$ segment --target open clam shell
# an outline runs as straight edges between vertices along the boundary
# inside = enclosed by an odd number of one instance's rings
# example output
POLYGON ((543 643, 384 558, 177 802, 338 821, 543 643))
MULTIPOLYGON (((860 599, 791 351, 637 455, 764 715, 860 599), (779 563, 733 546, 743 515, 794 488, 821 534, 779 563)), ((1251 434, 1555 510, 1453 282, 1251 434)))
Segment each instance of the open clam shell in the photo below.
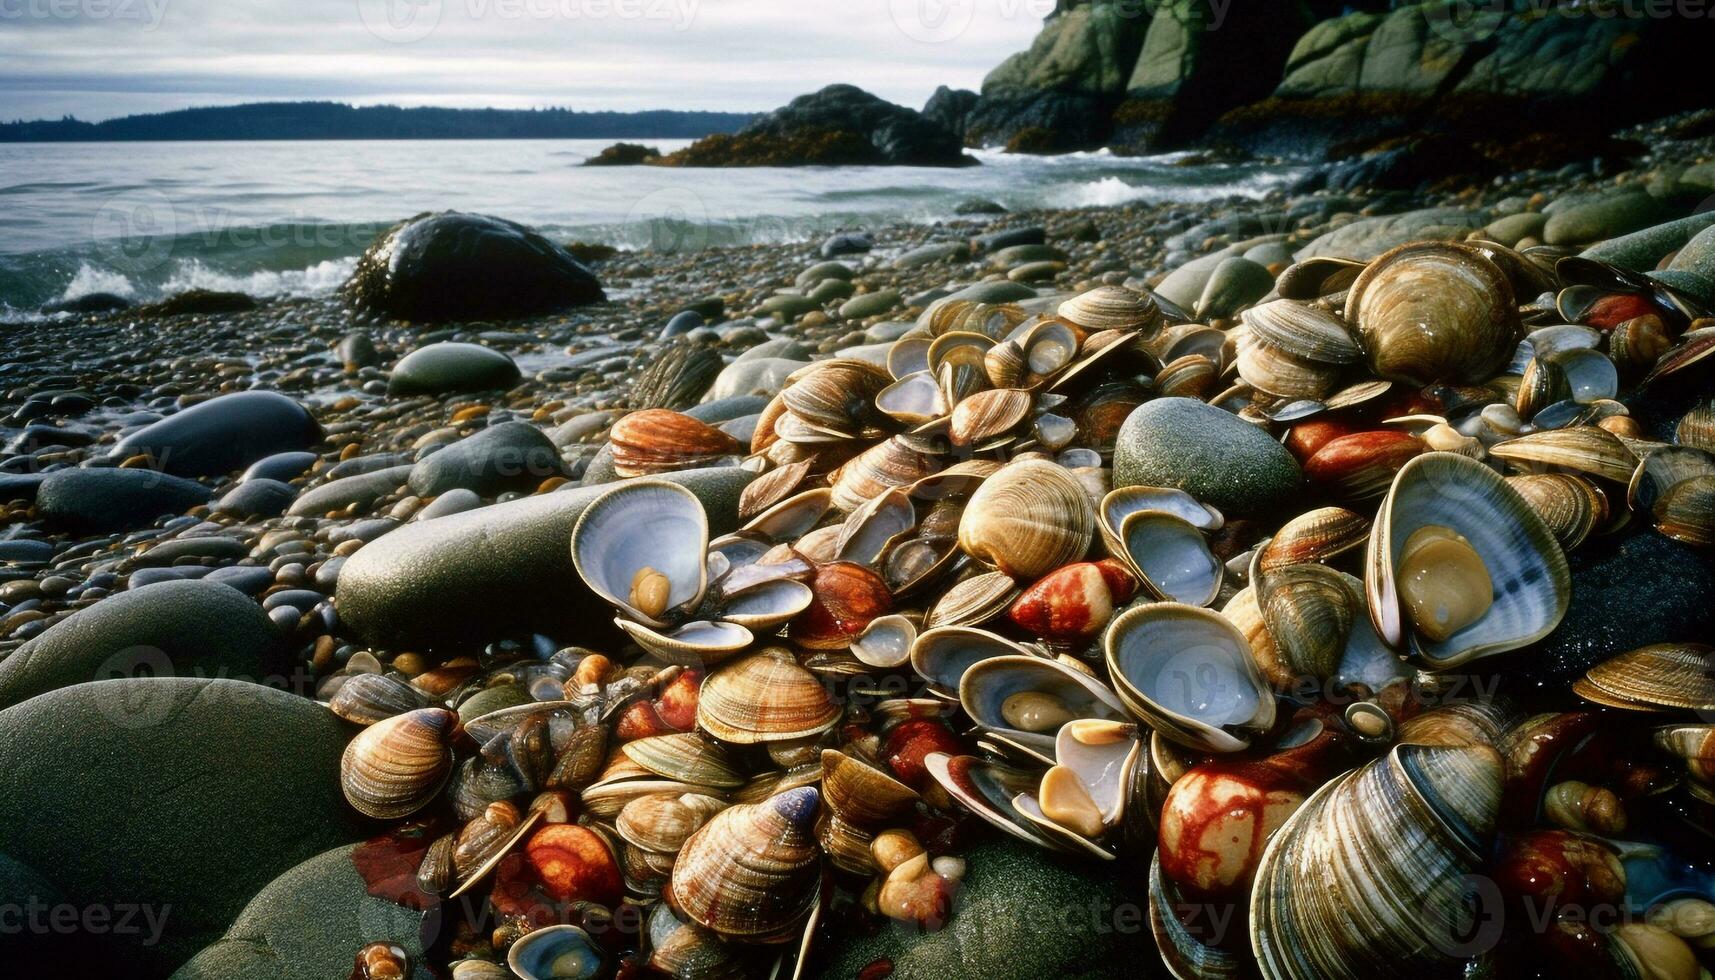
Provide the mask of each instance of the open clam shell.
POLYGON ((1144 589, 1155 598, 1204 607, 1213 602, 1219 594, 1225 573, 1224 565, 1213 555, 1201 531, 1182 518, 1162 511, 1143 510, 1125 516, 1118 535, 1122 548, 1117 555, 1137 574, 1144 589))
POLYGON ((604 951, 582 928, 568 924, 558 924, 535 930, 514 942, 508 952, 507 960, 511 973, 524 980, 588 980, 598 975, 604 964, 604 951))
POLYGON ((1061 838, 1070 845, 1103 860, 1113 860, 1117 855, 1114 849, 1077 829, 1064 813, 1092 808, 1103 836, 1121 823, 1132 791, 1133 771, 1144 753, 1137 726, 1128 723, 1096 719, 1081 719, 1063 724, 1055 738, 1057 764, 1044 776, 1037 790, 1017 795, 1011 802, 1020 816, 1038 826, 1048 836, 1061 838))
POLYGON ((1126 518, 1139 511, 1154 511, 1174 515, 1202 531, 1218 531, 1224 526, 1224 516, 1216 509, 1198 501, 1190 494, 1176 488, 1152 487, 1140 485, 1114 488, 1103 497, 1098 508, 1099 526, 1112 551, 1124 548, 1120 532, 1126 518))
POLYGON ((1025 647, 989 631, 967 626, 943 626, 927 630, 918 635, 912 644, 909 656, 912 667, 930 686, 930 691, 946 698, 957 699, 963 674, 976 663, 999 656, 1031 656, 1025 647))
POLYGON ((1050 765, 1056 761, 1056 734, 1063 724, 1076 719, 1126 720, 1125 707, 1114 693, 1090 675, 1054 660, 1031 656, 1002 656, 984 659, 969 666, 960 677, 958 690, 961 707, 978 726, 1030 750, 1050 765))
POLYGON ((1105 638, 1105 659, 1116 693, 1130 710, 1168 738, 1192 748, 1220 753, 1246 749, 1253 734, 1270 728, 1275 718, 1275 700, 1254 663, 1248 639, 1231 621, 1212 611, 1179 603, 1163 602, 1131 608, 1114 619, 1105 638))
POLYGON ((1495 472, 1469 457, 1439 451, 1414 458, 1401 469, 1377 515, 1367 549, 1365 583, 1370 616, 1378 637, 1423 667, 1441 669, 1534 643, 1552 631, 1564 615, 1572 597, 1567 560, 1556 538, 1529 504, 1495 472), (1486 585, 1493 597, 1479 616, 1438 640, 1413 621, 1401 585, 1411 570, 1402 568, 1402 557, 1412 536, 1425 528, 1444 530, 1460 537, 1481 562, 1481 570, 1451 563, 1421 571, 1424 576, 1450 576, 1440 583, 1459 596, 1472 597, 1486 585))
POLYGON ((908 662, 918 635, 917 622, 911 617, 896 613, 878 617, 870 622, 858 636, 853 639, 850 650, 853 656, 865 666, 884 670, 900 667, 908 662))
POLYGON ((967 755, 954 756, 936 751, 925 757, 925 770, 950 796, 986 822, 1008 834, 1033 845, 1056 851, 1066 851, 1073 845, 1059 837, 1048 836, 1038 824, 1021 816, 1011 803, 1014 799, 1035 789, 1041 776, 1040 770, 1020 768, 967 755))
POLYGON ((593 501, 580 516, 571 535, 571 555, 578 573, 592 590, 625 613, 626 617, 658 630, 666 626, 665 611, 694 607, 701 602, 707 585, 705 558, 708 541, 708 520, 699 499, 683 486, 659 480, 637 480, 622 484, 593 501), (634 604, 634 583, 646 568, 665 577, 668 587, 663 606, 652 615, 634 604))

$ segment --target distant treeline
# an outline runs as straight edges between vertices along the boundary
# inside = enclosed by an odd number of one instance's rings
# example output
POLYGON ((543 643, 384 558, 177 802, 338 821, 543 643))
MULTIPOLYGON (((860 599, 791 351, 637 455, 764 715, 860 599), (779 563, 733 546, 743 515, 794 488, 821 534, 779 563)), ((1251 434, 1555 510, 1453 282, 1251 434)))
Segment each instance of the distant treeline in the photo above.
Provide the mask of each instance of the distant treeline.
POLYGON ((745 113, 664 110, 583 112, 556 108, 516 110, 500 109, 407 108, 389 105, 360 107, 328 102, 280 102, 191 109, 122 117, 91 124, 74 118, 0 123, 0 142, 195 140, 436 139, 655 138, 699 138, 710 134, 735 132, 754 117, 745 113))

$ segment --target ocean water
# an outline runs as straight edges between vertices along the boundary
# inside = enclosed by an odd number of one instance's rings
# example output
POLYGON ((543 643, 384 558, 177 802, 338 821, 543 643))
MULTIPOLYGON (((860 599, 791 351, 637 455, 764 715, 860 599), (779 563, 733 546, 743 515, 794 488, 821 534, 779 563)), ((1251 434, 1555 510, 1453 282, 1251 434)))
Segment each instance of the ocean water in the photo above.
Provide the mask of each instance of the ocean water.
MULTIPOLYGON (((416 212, 451 208, 489 213, 532 225, 552 238, 667 250, 819 239, 834 231, 899 221, 928 222, 949 218, 961 199, 986 197, 1012 208, 1110 206, 1135 201, 1202 201, 1233 195, 1258 196, 1293 179, 1291 168, 1257 164, 1188 165, 1181 155, 1121 159, 1103 151, 1047 158, 977 151, 982 166, 963 168, 763 168, 753 169, 587 168, 579 165, 610 140, 519 140, 21 144, 0 146, 0 317, 15 319, 46 304, 95 292, 111 292, 142 302, 194 287, 240 290, 258 296, 323 294, 338 287, 375 233, 416 212)), ((667 153, 688 141, 649 141, 667 153)))

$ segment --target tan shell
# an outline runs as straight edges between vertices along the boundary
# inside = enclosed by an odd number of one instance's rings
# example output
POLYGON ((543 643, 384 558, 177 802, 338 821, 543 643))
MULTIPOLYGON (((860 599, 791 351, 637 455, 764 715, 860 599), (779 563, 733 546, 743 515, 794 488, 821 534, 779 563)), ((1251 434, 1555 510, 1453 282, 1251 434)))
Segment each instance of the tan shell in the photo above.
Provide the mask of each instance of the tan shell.
POLYGON ((1058 464, 1042 460, 1019 460, 1008 465, 983 482, 963 512, 959 529, 959 544, 966 553, 1016 579, 1035 579, 1065 564, 1078 560, 1088 551, 1095 526, 1094 509, 1082 486, 1058 464))
POLYGON ((1351 287, 1346 306, 1347 319, 1357 327, 1372 370, 1382 378, 1416 384, 1449 383, 1481 384, 1495 376, 1515 349, 1521 331, 1512 287, 1503 271, 1480 252, 1464 245, 1442 242, 1415 242, 1395 248, 1372 261, 1351 287))
POLYGON ((1259 569, 1265 572, 1288 565, 1309 562, 1325 562, 1361 546, 1368 540, 1371 522, 1362 515, 1342 507, 1330 506, 1307 511, 1289 520, 1263 548, 1259 558, 1259 569))
POLYGON ((1089 331, 1116 329, 1139 331, 1152 335, 1160 329, 1163 321, 1159 307, 1149 295, 1122 286, 1107 285, 1085 292, 1061 303, 1058 311, 1061 317, 1089 331))
POLYGON ((1014 430, 1028 418, 1035 398, 1028 392, 1014 387, 977 392, 965 398, 956 405, 951 414, 948 436, 953 446, 962 448, 974 446, 983 447, 1014 430))
POLYGON ((1597 426, 1575 426, 1562 429, 1531 433, 1496 444, 1489 450, 1494 457, 1516 464, 1537 464, 1568 469, 1624 484, 1630 481, 1638 464, 1637 457, 1618 437, 1597 426))
POLYGON ((908 812, 918 798, 917 793, 874 766, 834 749, 826 749, 821 753, 822 791, 829 809, 846 821, 861 827, 878 828, 908 812))
POLYGON ((664 409, 649 409, 628 414, 615 423, 609 434, 615 471, 622 477, 633 477, 704 466, 723 456, 742 454, 746 448, 737 439, 708 424, 684 414, 664 409))
POLYGON ((735 805, 716 815, 686 842, 675 863, 667 892, 668 901, 678 913, 723 936, 750 942, 779 943, 798 937, 798 925, 809 915, 818 898, 820 851, 813 831, 820 795, 813 787, 800 787, 772 797, 763 803, 735 805))
POLYGON ((897 438, 891 438, 870 448, 840 467, 832 477, 833 505, 839 510, 849 513, 868 501, 892 488, 910 486, 941 469, 936 458, 912 449, 897 438))
POLYGON ((1531 507, 1555 535, 1563 549, 1570 551, 1578 546, 1597 528, 1606 524, 1609 518, 1609 506, 1606 493, 1588 478, 1571 474, 1548 473, 1510 476, 1507 481, 1531 507))
POLYGON ((710 674, 700 689, 698 700, 698 726, 721 741, 737 744, 752 744, 804 738, 823 732, 837 724, 842 714, 817 676, 800 666, 785 647, 770 647, 725 664, 710 674))
POLYGON ((1598 703, 1641 710, 1685 710, 1715 713, 1715 648, 1704 643, 1654 643, 1616 656, 1594 666, 1586 673, 1583 686, 1574 685, 1575 692, 1598 703))
POLYGON ((420 708, 379 722, 361 731, 347 746, 341 758, 340 784, 348 802, 362 814, 380 819, 399 819, 430 804, 453 773, 454 759, 451 744, 460 724, 457 713, 441 708, 420 708))

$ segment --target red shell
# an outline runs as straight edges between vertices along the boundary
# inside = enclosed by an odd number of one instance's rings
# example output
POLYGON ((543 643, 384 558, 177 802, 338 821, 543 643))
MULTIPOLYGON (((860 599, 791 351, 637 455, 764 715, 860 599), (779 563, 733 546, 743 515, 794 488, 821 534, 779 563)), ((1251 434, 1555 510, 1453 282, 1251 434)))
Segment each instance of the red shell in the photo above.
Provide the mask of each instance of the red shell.
POLYGON ((956 755, 965 750, 958 738, 941 720, 919 719, 900 723, 889 732, 884 748, 887 763, 899 780, 914 789, 921 790, 927 785, 930 779, 923 762, 927 755, 938 751, 956 755))
POLYGON ((1065 642, 1084 642, 1098 635, 1113 615, 1116 603, 1125 601, 1115 596, 1109 581, 1118 574, 1104 569, 1094 562, 1081 562, 1062 567, 1048 574, 1029 587, 1014 601, 1007 614, 1012 621, 1024 629, 1046 640, 1065 642))
POLYGON ((1306 800, 1303 783, 1274 767, 1254 762, 1215 762, 1194 767, 1173 784, 1162 806, 1158 850, 1162 875, 1175 884, 1186 899, 1197 901, 1237 901, 1247 894, 1268 839, 1306 800))
POLYGON ((607 843, 592 830, 573 824, 553 824, 536 831, 525 845, 525 853, 541 880, 543 890, 558 902, 588 901, 612 907, 618 904, 623 895, 623 880, 616 860, 607 843))
POLYGON ((1342 418, 1314 418, 1292 425, 1288 430, 1284 443, 1285 447, 1302 463, 1333 439, 1358 431, 1357 423, 1350 419, 1342 418))
POLYGON ((844 649, 874 619, 891 612, 893 604, 892 595, 882 578, 865 566, 850 562, 831 562, 818 565, 811 586, 814 596, 810 606, 790 623, 788 635, 796 643, 810 649, 844 649))
POLYGON ((1304 463, 1304 473, 1312 480, 1351 498, 1384 494, 1392 482, 1393 475, 1411 459, 1426 450, 1423 442, 1411 434, 1395 430, 1376 430, 1339 436, 1326 443, 1304 463))
POLYGON ((1644 294, 1617 293, 1605 296, 1593 302, 1585 312, 1583 318, 1586 325, 1602 330, 1611 330, 1621 323, 1639 316, 1657 314, 1661 312, 1644 294))

